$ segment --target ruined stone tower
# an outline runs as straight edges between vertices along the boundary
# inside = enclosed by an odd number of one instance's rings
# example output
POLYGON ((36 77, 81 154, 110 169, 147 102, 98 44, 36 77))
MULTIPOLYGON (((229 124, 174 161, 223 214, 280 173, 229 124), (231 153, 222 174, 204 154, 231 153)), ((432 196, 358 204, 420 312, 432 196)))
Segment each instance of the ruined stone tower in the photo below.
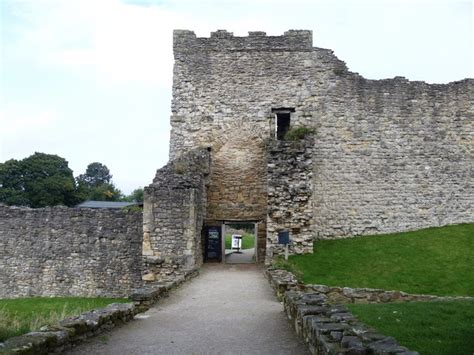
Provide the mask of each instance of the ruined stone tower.
POLYGON ((472 78, 443 85, 432 85, 399 77, 383 80, 368 80, 348 70, 344 62, 335 57, 331 50, 313 47, 311 31, 289 31, 281 36, 268 36, 263 32, 250 32, 248 37, 236 37, 226 31, 214 31, 209 38, 198 38, 192 31, 176 30, 174 34, 174 69, 170 153, 170 163, 158 171, 155 180, 145 191, 145 224, 144 251, 150 272, 160 277, 194 267, 202 263, 206 226, 219 226, 232 221, 255 222, 258 237, 257 262, 268 261, 282 250, 277 244, 278 231, 288 231, 292 242, 290 249, 293 253, 312 252, 314 239, 390 232, 471 221, 473 196, 469 183, 472 172, 472 139, 474 111, 474 87, 472 78), (305 127, 313 131, 312 135, 295 142, 284 141, 285 132, 296 127, 305 127))

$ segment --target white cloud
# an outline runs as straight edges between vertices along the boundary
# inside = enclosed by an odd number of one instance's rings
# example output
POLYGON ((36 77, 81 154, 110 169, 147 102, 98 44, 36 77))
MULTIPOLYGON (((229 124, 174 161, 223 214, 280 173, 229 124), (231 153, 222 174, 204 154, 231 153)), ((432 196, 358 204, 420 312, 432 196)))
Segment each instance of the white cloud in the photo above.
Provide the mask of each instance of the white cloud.
POLYGON ((2 134, 8 135, 13 134, 20 134, 23 132, 44 129, 53 124, 57 117, 57 113, 52 110, 38 110, 21 108, 21 107, 10 106, 3 109, 0 113, 0 125, 2 134))
POLYGON ((28 9, 22 8, 21 15, 28 26, 18 33, 20 45, 24 46, 25 51, 34 51, 38 61, 46 65, 61 66, 68 69, 95 75, 98 80, 107 83, 144 82, 167 87, 171 86, 172 68, 172 29, 189 21, 184 17, 156 6, 147 7, 125 4, 117 0, 85 1, 68 1, 48 0, 37 3, 30 2, 23 4, 28 9))
POLYGON ((226 29, 238 36, 244 36, 249 31, 260 30, 272 35, 280 35, 288 29, 312 29, 314 33, 314 46, 333 49, 340 59, 346 61, 349 69, 374 79, 401 75, 431 82, 446 82, 472 76, 472 2, 457 2, 453 5, 446 0, 347 1, 287 0, 199 0, 1 0, 7 12, 2 13, 2 53, 5 65, 3 83, 10 108, 3 109, 0 124, 0 137, 5 159, 26 157, 36 150, 64 156, 78 174, 92 161, 100 161, 108 165, 118 186, 126 191, 149 184, 154 171, 167 160, 172 70, 172 30, 176 28, 193 30, 198 36, 208 37, 211 31, 226 29))
MULTIPOLYGON (((327 46, 341 48, 336 54, 341 53, 351 69, 354 62, 355 70, 374 78, 379 73, 368 72, 374 67, 366 58, 380 56, 378 67, 382 67, 389 62, 382 54, 392 50, 398 58, 401 44, 406 47, 405 53, 418 51, 417 56, 429 51, 417 48, 423 45, 427 46, 431 39, 427 37, 417 44, 409 38, 421 30, 427 32, 436 30, 423 25, 428 19, 412 19, 409 15, 422 16, 424 12, 439 15, 428 4, 447 4, 445 0, 433 1, 423 0, 411 1, 405 0, 389 1, 385 4, 373 1, 362 1, 358 7, 350 0, 336 2, 322 1, 296 0, 292 3, 293 12, 288 12, 289 5, 284 1, 257 0, 231 1, 202 1, 198 2, 185 0, 156 2, 146 1, 144 6, 118 0, 41 0, 25 2, 18 12, 28 26, 21 34, 27 45, 25 52, 31 53, 33 45, 39 62, 92 76, 102 84, 114 85, 135 82, 169 88, 172 80, 172 29, 177 28, 194 30, 198 36, 207 36, 216 29, 228 29, 238 35, 246 35, 249 30, 263 30, 270 34, 277 35, 290 28, 317 28, 314 42, 318 47, 324 39, 320 34, 329 36, 333 40, 327 46), (360 43, 346 40, 357 33, 369 36, 360 43), (384 6, 397 12, 396 16, 381 11, 384 6), (331 28, 326 17, 333 18, 331 28), (387 43, 393 39, 404 43, 387 43), (380 31, 374 31, 371 25, 379 27, 380 31), (341 26, 333 21, 343 21, 341 26), (405 25, 412 26, 409 32, 405 25), (300 19, 295 21, 290 15, 300 19), (357 21, 364 16, 365 21, 357 21)), ((462 39, 456 33, 452 39, 444 42, 443 46, 460 43, 462 39)), ((398 67, 393 68, 399 75, 411 75, 400 72, 405 66, 403 57, 398 67)), ((408 65, 415 65, 416 56, 410 56, 408 65)), ((439 31, 432 36, 431 41, 439 39, 439 31)), ((415 78, 436 82, 422 76, 415 78)), ((460 57, 449 48, 454 58, 460 57)), ((432 58, 439 58, 441 54, 435 53, 432 58)), ((466 6, 466 1, 457 3, 466 6)), ((441 76, 442 81, 450 81, 441 76)))
POLYGON ((22 158, 32 153, 29 146, 31 140, 41 135, 41 132, 47 132, 56 121, 57 117, 57 113, 53 110, 47 110, 43 109, 35 110, 32 108, 26 108, 18 106, 5 106, 0 113, 0 162, 13 158, 22 158), (10 140, 16 140, 15 148, 15 152, 11 152, 11 147, 10 140))

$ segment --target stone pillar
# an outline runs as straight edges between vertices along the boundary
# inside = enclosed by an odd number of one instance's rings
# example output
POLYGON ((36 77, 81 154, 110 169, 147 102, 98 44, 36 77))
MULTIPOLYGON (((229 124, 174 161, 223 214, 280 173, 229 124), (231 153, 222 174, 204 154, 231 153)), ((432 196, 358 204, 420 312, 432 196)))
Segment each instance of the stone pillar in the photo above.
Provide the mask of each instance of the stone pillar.
POLYGON ((278 231, 289 231, 291 243, 289 250, 290 254, 312 253, 314 236, 312 194, 313 190, 313 169, 312 154, 313 140, 310 136, 298 141, 274 141, 269 144, 267 169, 268 185, 267 245, 267 249, 265 263, 269 264, 274 256, 284 254, 284 248, 278 244, 278 231))
POLYGON ((209 155, 207 151, 199 149, 188 153, 174 160, 158 171, 152 184, 145 188, 144 205, 144 226, 143 251, 145 270, 144 281, 164 281, 185 273, 201 265, 202 259, 201 232, 206 209, 206 193, 205 180, 208 174, 209 164, 209 155))

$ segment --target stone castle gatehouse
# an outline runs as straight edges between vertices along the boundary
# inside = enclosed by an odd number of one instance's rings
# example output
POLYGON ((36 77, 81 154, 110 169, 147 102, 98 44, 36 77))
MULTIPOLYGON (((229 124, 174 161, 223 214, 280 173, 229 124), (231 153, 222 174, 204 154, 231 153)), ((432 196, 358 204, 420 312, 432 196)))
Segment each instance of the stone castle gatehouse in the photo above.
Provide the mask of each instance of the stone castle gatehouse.
POLYGON ((368 80, 350 71, 330 50, 313 47, 311 31, 289 31, 281 36, 267 36, 262 32, 250 32, 248 37, 235 37, 227 31, 216 31, 208 38, 199 38, 191 31, 174 31, 174 74, 171 125, 170 162, 158 171, 152 183, 145 190, 144 211, 78 209, 61 207, 35 209, 0 205, 0 292, 0 298, 31 296, 127 296, 146 282, 182 280, 205 261, 230 261, 235 254, 228 254, 223 241, 226 232, 239 233, 239 225, 254 234, 254 262, 267 263, 284 251, 278 236, 290 236, 290 254, 313 252, 313 242, 321 239, 393 232, 474 221, 473 167, 474 79, 468 79, 441 85, 412 82, 403 78, 368 80))
POLYGON ((472 221, 472 157, 474 102, 474 80, 470 79, 440 85, 408 80, 402 77, 382 80, 369 80, 349 70, 330 50, 313 47, 312 31, 290 30, 279 36, 268 36, 263 32, 249 32, 249 37, 236 37, 228 31, 214 31, 209 38, 198 38, 192 31, 176 30, 174 34, 174 71, 169 164, 158 171, 153 183, 145 189, 144 234, 144 252, 149 273, 158 278, 200 265, 209 245, 209 227, 222 239, 222 226, 232 222, 254 223, 256 232, 256 262, 268 262, 283 250, 277 243, 279 231, 288 231, 292 242, 290 253, 313 252, 313 240, 400 231, 472 221), (299 127, 312 133, 297 141, 284 140, 285 132, 299 127))

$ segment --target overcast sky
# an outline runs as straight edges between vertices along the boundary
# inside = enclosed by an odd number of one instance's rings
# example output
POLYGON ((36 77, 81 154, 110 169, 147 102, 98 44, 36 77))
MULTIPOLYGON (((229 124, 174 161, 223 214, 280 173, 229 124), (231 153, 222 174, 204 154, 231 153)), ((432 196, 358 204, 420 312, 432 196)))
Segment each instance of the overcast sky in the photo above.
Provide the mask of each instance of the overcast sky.
POLYGON ((172 29, 193 29, 198 36, 205 37, 217 29, 226 29, 241 37, 249 31, 261 30, 270 35, 280 35, 288 29, 309 29, 313 31, 313 46, 332 49, 339 58, 347 63, 349 69, 371 79, 378 79, 404 76, 411 80, 422 80, 432 83, 445 83, 473 76, 473 1, 346 1, 250 0, 242 1, 92 0, 0 0, 1 7, 0 88, 0 163, 12 158, 21 159, 37 152, 56 154, 66 159, 76 176, 84 172, 89 163, 97 161, 109 166, 116 186, 126 193, 150 183, 156 170, 167 162, 168 152, 172 70, 172 29))

